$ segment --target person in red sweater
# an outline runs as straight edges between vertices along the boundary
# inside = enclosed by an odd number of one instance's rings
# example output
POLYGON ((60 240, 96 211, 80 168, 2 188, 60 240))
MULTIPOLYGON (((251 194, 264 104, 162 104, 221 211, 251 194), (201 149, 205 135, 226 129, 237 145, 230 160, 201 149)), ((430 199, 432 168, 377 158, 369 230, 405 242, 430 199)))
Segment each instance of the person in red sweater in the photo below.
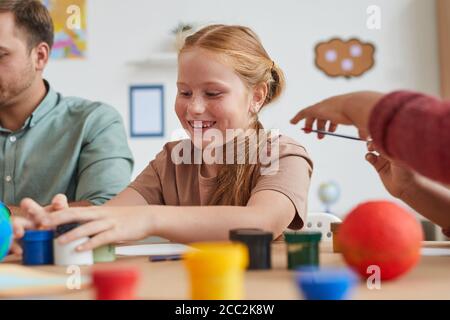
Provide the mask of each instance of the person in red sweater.
MULTIPOLYGON (((305 132, 316 124, 317 129, 334 132, 339 124, 356 126, 361 138, 369 140, 366 159, 377 171, 385 187, 390 194, 406 203, 424 216, 442 227, 444 234, 450 238, 450 157, 450 102, 419 93, 407 91, 397 91, 384 95, 378 92, 364 91, 334 96, 302 110, 290 121, 293 125, 305 119, 305 132)), ((317 138, 321 139, 325 136, 319 133, 317 138)))

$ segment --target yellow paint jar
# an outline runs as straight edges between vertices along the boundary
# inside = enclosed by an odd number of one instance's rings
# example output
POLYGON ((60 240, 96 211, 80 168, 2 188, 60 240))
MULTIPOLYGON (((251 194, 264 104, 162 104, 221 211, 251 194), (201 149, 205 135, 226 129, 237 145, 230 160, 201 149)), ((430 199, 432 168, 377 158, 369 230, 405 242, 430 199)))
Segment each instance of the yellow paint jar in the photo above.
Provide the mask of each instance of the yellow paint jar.
POLYGON ((206 242, 191 245, 194 249, 187 252, 184 256, 184 262, 190 277, 191 291, 191 298, 195 300, 226 300, 243 299, 243 284, 245 269, 248 264, 248 251, 245 245, 239 243, 223 242, 206 242))

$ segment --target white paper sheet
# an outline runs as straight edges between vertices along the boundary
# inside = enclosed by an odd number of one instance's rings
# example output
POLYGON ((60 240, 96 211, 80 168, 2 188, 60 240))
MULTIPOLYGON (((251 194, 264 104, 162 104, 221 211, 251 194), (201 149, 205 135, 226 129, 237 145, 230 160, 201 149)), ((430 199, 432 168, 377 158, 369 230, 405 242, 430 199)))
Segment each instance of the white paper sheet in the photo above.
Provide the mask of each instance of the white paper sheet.
POLYGON ((450 257, 450 248, 422 248, 421 251, 421 255, 424 256, 446 256, 450 257))
POLYGON ((175 244, 169 243, 171 244, 149 244, 126 246, 116 247, 115 251, 117 255, 130 256, 142 256, 165 255, 176 255, 185 253, 188 250, 192 248, 182 244, 175 244))

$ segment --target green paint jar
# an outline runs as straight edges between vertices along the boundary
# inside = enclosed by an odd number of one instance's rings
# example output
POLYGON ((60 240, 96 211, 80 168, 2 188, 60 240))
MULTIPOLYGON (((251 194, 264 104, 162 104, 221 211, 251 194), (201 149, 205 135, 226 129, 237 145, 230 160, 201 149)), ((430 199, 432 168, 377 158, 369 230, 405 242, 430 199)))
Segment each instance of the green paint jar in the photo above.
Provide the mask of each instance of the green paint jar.
POLYGON ((107 262, 112 262, 116 260, 115 250, 115 246, 110 244, 109 245, 105 245, 98 248, 94 249, 93 253, 94 257, 94 263, 107 262))
POLYGON ((319 232, 310 232, 304 231, 302 232, 285 232, 284 235, 287 246, 288 268, 292 270, 297 268, 301 266, 319 266, 319 243, 321 239, 322 234, 319 232))

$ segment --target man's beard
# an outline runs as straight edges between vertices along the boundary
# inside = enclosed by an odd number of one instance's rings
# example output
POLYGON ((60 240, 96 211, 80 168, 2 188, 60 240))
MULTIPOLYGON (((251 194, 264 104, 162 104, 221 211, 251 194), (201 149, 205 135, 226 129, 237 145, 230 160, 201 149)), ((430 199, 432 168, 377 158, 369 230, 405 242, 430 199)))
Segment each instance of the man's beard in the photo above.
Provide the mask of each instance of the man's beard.
POLYGON ((36 75, 34 74, 30 77, 30 69, 27 70, 24 70, 19 78, 20 79, 27 79, 19 83, 18 82, 14 83, 13 81, 9 87, 7 83, 4 87, 0 83, 0 109, 7 105, 12 103, 18 97, 24 92, 31 87, 35 79, 36 75))

